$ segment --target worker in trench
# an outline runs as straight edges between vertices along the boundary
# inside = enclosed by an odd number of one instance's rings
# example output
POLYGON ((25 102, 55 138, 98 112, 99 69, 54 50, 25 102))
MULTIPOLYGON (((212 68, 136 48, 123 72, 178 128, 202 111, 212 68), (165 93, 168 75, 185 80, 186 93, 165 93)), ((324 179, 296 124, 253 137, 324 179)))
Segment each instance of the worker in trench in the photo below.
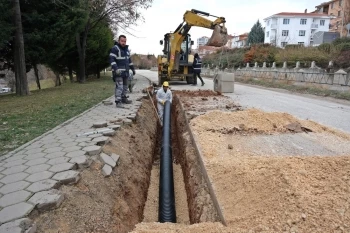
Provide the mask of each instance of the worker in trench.
POLYGON ((172 103, 172 93, 170 89, 169 88, 169 84, 166 80, 163 84, 162 88, 158 90, 156 96, 157 102, 158 112, 161 122, 162 125, 163 121, 164 106, 167 100, 168 101, 171 103, 172 103))

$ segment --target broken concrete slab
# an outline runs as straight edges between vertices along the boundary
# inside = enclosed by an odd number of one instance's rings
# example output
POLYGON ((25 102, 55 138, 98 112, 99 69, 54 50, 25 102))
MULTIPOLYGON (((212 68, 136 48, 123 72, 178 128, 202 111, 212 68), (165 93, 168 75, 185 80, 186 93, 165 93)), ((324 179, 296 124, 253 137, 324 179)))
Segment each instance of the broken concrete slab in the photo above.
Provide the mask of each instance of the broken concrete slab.
POLYGON ((84 155, 88 152, 85 151, 80 150, 76 151, 70 152, 65 155, 67 157, 72 158, 84 155))
POLYGON ((108 143, 110 140, 108 137, 104 136, 100 137, 98 137, 93 139, 92 141, 98 145, 100 146, 108 143))
POLYGON ((33 193, 24 190, 20 190, 12 193, 7 194, 0 198, 0 207, 4 207, 8 206, 22 202, 26 201, 32 194, 33 193))
POLYGON ((90 166, 92 162, 93 161, 86 156, 84 155, 82 156, 80 156, 72 158, 69 162, 75 164, 77 164, 79 168, 85 168, 90 166))
POLYGON ((116 162, 108 155, 104 153, 101 153, 99 159, 100 157, 101 162, 104 162, 102 163, 107 164, 113 168, 116 166, 116 162))
POLYGON ((120 157, 121 156, 114 153, 113 154, 112 152, 111 157, 116 163, 117 164, 118 164, 120 157))
POLYGON ((100 128, 107 127, 107 125, 108 123, 104 121, 100 121, 102 122, 97 122, 93 123, 93 127, 96 128, 100 128))
POLYGON ((33 221, 27 218, 23 218, 10 222, 6 223, 0 226, 0 233, 35 233, 37 228, 35 223, 33 223, 33 221))
POLYGON ((54 175, 52 179, 55 180, 59 181, 63 184, 73 184, 78 182, 80 178, 80 173, 78 171, 68 170, 70 171, 66 171, 58 173, 55 175, 54 175))
POLYGON ((117 130, 120 129, 121 125, 115 124, 116 125, 111 125, 107 127, 111 129, 113 130, 117 130))
POLYGON ((16 219, 25 217, 26 216, 33 210, 34 206, 28 203, 22 202, 20 203, 6 207, 0 211, 0 224, 2 224, 16 219))
POLYGON ((114 136, 115 135, 115 131, 111 129, 111 130, 103 132, 103 136, 114 136))
POLYGON ((112 167, 106 164, 102 167, 102 173, 104 176, 105 177, 109 177, 111 175, 112 171, 112 167))
POLYGON ((54 209, 59 207, 63 201, 64 199, 64 194, 60 192, 60 191, 56 189, 51 189, 53 190, 46 191, 42 191, 35 194, 28 200, 28 203, 35 205, 36 208, 41 211, 54 209))
POLYGON ((125 125, 129 125, 132 124, 133 121, 129 119, 124 119, 123 122, 125 125))
POLYGON ((81 150, 85 151, 88 155, 92 156, 93 155, 97 155, 101 152, 102 148, 101 146, 88 146, 90 147, 86 147, 81 150))
POLYGON ((46 180, 42 180, 34 183, 32 184, 28 187, 25 189, 27 190, 34 193, 42 191, 50 190, 51 189, 55 189, 59 188, 60 184, 57 180, 47 179, 46 180))
POLYGON ((6 194, 18 191, 23 190, 29 186, 30 184, 29 182, 23 181, 18 181, 18 182, 7 184, 0 188, 0 193, 5 195, 6 194))

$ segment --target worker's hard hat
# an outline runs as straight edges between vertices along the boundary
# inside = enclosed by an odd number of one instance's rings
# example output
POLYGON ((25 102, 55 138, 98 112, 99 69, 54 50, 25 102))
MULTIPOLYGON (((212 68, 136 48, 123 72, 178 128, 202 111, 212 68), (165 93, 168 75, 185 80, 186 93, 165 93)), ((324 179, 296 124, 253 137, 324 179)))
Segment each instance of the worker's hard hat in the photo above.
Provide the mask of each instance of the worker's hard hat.
POLYGON ((169 85, 169 84, 166 80, 163 84, 163 86, 168 87, 169 85))

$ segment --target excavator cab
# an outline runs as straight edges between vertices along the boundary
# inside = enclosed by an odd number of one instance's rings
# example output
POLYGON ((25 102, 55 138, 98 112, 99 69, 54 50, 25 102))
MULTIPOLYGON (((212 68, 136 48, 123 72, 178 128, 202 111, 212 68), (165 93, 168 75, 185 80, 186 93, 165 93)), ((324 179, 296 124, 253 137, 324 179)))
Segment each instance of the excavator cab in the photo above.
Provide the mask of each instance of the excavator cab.
MULTIPOLYGON (((195 43, 191 39, 191 35, 189 34, 188 33, 186 37, 181 44, 181 48, 180 51, 177 51, 174 58, 175 62, 176 62, 180 65, 188 65, 188 64, 193 62, 193 56, 191 56, 192 45, 195 43)), ((164 35, 164 41, 162 40, 160 41, 160 45, 163 45, 163 50, 164 57, 166 57, 168 61, 171 59, 171 47, 172 33, 168 33, 164 35)))

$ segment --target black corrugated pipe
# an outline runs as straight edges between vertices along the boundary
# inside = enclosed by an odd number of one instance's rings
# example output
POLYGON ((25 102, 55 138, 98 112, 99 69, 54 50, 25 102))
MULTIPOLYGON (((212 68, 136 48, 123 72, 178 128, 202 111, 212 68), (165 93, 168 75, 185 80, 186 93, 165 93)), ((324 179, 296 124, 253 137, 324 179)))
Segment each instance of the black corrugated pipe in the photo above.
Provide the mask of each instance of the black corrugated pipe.
POLYGON ((164 107, 163 122, 162 143, 160 161, 160 171, 159 194, 159 216, 158 218, 160 223, 169 222, 176 223, 176 217, 175 202, 174 189, 173 170, 172 161, 171 138, 171 103, 167 100, 164 107))

